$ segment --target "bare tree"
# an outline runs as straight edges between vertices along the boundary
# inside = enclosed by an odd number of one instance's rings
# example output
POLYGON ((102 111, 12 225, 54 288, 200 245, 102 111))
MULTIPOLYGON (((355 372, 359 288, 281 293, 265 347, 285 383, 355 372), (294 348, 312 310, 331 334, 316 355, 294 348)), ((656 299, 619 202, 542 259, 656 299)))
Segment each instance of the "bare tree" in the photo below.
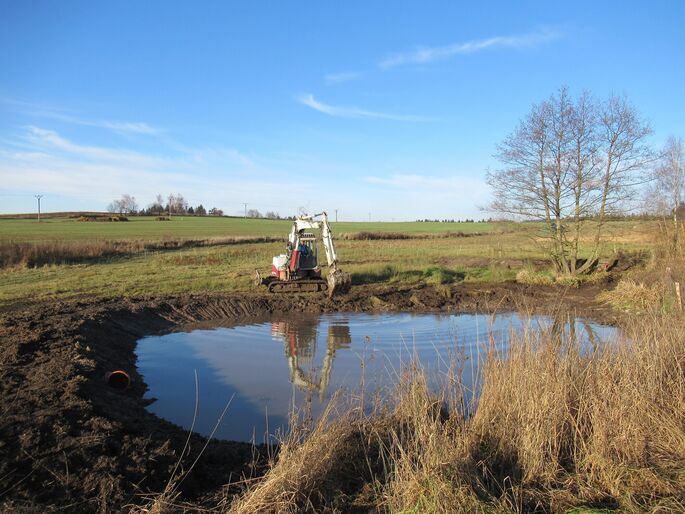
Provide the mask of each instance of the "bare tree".
POLYGON ((633 187, 645 178, 638 175, 650 160, 651 154, 644 142, 650 131, 625 99, 615 97, 598 104, 587 92, 573 100, 565 87, 548 99, 534 106, 515 131, 498 146, 496 156, 504 165, 502 169, 487 174, 487 181, 493 191, 492 211, 520 219, 541 221, 543 241, 557 271, 567 274, 585 273, 596 264, 604 225, 608 213, 630 194, 633 187), (589 225, 594 229, 593 245, 586 258, 581 258, 579 240, 589 225), (592 226, 586 222, 592 217, 592 226))
POLYGON ((249 209, 247 212, 247 217, 250 218, 261 218, 262 216, 259 210, 255 209, 249 209))
POLYGON ((135 214, 138 209, 138 205, 134 197, 128 194, 123 194, 121 199, 112 201, 108 206, 108 211, 112 213, 127 214, 135 214))
POLYGON ((654 181, 653 197, 663 214, 667 214, 672 217, 674 228, 674 244, 677 245, 679 234, 679 224, 678 211, 684 199, 685 187, 685 176, 684 147, 682 139, 678 137, 670 136, 660 156, 659 161, 654 171, 654 181))
MULTIPOLYGON (((579 246, 580 238, 585 226, 585 221, 592 217, 594 209, 594 200, 597 196, 599 185, 600 160, 598 155, 599 147, 597 128, 597 114, 596 103, 588 92, 584 92, 577 100, 571 114, 571 121, 570 136, 571 142, 569 159, 572 172, 572 178, 570 185, 573 200, 572 231, 570 236, 571 256, 569 264, 569 269, 572 274, 579 272, 578 266, 580 257, 579 246)), ((593 264, 588 260, 586 266, 589 267, 593 264)))
POLYGON ((138 205, 136 201, 135 197, 128 194, 123 194, 120 201, 122 205, 122 209, 123 213, 130 214, 135 214, 138 209, 138 205))
POLYGON ((188 203, 180 193, 175 194, 171 193, 173 194, 169 194, 168 199, 167 209, 170 214, 182 214, 186 213, 188 207, 188 203))
POLYGON ((109 204, 107 208, 108 212, 113 213, 117 213, 121 214, 123 212, 123 208, 122 204, 120 200, 114 200, 109 204))
POLYGON ((652 132, 648 124, 641 119, 636 110, 625 97, 612 96, 600 106, 598 122, 598 134, 599 150, 602 168, 601 191, 593 249, 587 265, 596 262, 606 217, 609 212, 620 210, 621 206, 635 197, 636 186, 645 184, 649 179, 645 173, 647 167, 654 159, 654 153, 645 141, 652 132))
POLYGON ((280 217, 278 213, 272 211, 268 211, 267 213, 266 211, 265 217, 268 219, 280 219, 280 217))

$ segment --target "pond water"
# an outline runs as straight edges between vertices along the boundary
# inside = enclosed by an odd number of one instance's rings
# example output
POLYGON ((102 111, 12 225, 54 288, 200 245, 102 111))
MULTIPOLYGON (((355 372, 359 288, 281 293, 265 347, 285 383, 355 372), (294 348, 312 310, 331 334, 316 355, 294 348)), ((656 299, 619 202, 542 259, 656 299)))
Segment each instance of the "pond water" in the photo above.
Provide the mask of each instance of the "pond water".
MULTIPOLYGON (((192 426, 196 403, 196 375, 198 407, 194 431, 209 436, 216 427, 215 437, 231 440, 265 442, 287 427, 288 416, 293 406, 310 410, 314 418, 319 414, 332 394, 341 387, 359 395, 361 388, 368 392, 381 392, 396 383, 403 367, 417 357, 427 373, 431 387, 439 385, 451 368, 461 368, 463 384, 473 393, 478 374, 477 370, 491 344, 505 353, 512 331, 521 331, 525 327, 553 329, 551 319, 543 317, 526 317, 513 313, 496 315, 396 313, 392 314, 337 313, 320 315, 273 316, 257 319, 228 320, 185 326, 165 335, 144 337, 137 344, 138 368, 149 388, 145 398, 155 398, 148 410, 188 430, 192 426), (230 404, 220 424, 216 424, 230 399, 230 404)), ((581 320, 558 325, 557 330, 577 338, 587 347, 611 340, 616 329, 581 320)))

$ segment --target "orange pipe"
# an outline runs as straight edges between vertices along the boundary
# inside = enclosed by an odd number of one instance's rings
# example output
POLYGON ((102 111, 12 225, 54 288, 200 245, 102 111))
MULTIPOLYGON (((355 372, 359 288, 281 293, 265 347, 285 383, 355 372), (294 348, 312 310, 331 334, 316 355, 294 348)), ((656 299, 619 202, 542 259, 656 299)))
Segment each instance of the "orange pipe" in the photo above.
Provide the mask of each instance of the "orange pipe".
POLYGON ((105 379, 109 386, 120 390, 124 390, 130 387, 131 381, 129 375, 125 371, 121 370, 115 370, 106 374, 105 379))

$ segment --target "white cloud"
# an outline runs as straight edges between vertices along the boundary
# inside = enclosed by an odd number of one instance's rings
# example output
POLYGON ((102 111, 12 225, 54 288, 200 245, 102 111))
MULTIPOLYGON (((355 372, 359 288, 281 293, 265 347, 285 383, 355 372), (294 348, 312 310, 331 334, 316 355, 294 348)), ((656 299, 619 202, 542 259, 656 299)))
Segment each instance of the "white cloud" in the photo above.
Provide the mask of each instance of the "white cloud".
POLYGON ((424 64, 458 55, 466 55, 493 48, 511 48, 516 49, 520 48, 531 47, 557 39, 563 35, 559 32, 549 29, 543 29, 538 31, 516 36, 498 36, 485 39, 475 40, 443 46, 431 47, 421 47, 415 50, 389 54, 378 64, 381 68, 385 69, 414 64, 424 64))
MULTIPOLYGON (((157 193, 181 192, 192 204, 202 203, 207 207, 216 206, 234 214, 245 201, 262 210, 274 210, 289 214, 296 207, 290 205, 290 200, 284 205, 283 198, 298 198, 304 195, 314 196, 318 193, 310 181, 300 181, 285 170, 264 165, 263 160, 246 156, 232 148, 193 149, 163 157, 120 149, 83 145, 68 139, 54 131, 38 127, 28 127, 23 134, 12 141, 4 141, 0 149, 0 182, 4 191, 20 196, 40 192, 53 201, 60 197, 63 206, 55 210, 71 210, 72 205, 88 205, 92 210, 103 209, 113 199, 124 193, 134 194, 142 207, 152 201, 157 193)), ((0 209, 9 212, 24 212, 27 207, 12 207, 5 202, 0 209)))
POLYGON ((90 120, 76 115, 71 111, 52 106, 4 97, 0 97, 0 103, 10 106, 10 108, 32 117, 51 119, 72 124, 106 129, 121 134, 134 134, 155 136, 160 134, 160 130, 144 122, 117 121, 107 120, 90 120))
POLYGON ((132 133, 148 135, 155 135, 159 134, 159 130, 143 122, 127 122, 105 121, 95 121, 79 120, 72 118, 71 121, 78 124, 104 128, 112 130, 116 132, 125 133, 132 133))
POLYGON ((44 112, 42 113, 33 113, 41 117, 53 119, 64 122, 79 125, 106 129, 117 133, 124 134, 128 133, 146 135, 159 135, 159 130, 146 123, 142 122, 109 121, 103 120, 89 120, 76 117, 55 112, 44 112))
POLYGON ((361 77, 361 72, 352 71, 350 72, 344 72, 328 74, 324 76, 324 80, 327 85, 334 85, 340 83, 352 81, 357 79, 361 77))
POLYGON ((319 112, 335 117, 363 119, 380 119, 396 121, 413 122, 427 122, 434 121, 434 119, 421 116, 392 114, 366 110, 356 107, 346 107, 329 105, 316 100, 312 94, 298 96, 297 100, 301 103, 319 112))
POLYGON ((30 212, 35 206, 34 193, 44 194, 43 203, 45 211, 100 210, 124 192, 135 196, 140 206, 146 206, 160 193, 180 192, 193 205, 216 206, 231 214, 242 214, 244 203, 263 212, 270 210, 286 215, 294 214, 302 204, 312 211, 339 209, 341 220, 366 220, 370 211, 373 219, 400 219, 473 217, 479 215, 473 205, 485 202, 486 188, 479 180, 441 174, 389 174, 361 178, 343 165, 308 155, 246 155, 234 148, 185 148, 162 154, 133 151, 126 149, 88 145, 43 127, 30 127, 10 138, 0 139, 0 182, 2 186, 0 212, 30 212), (347 172, 350 178, 342 182, 337 177, 347 172))
POLYGON ((163 159, 125 150, 114 149, 91 146, 85 146, 74 143, 69 140, 62 137, 57 132, 33 126, 29 126, 24 140, 35 147, 41 149, 55 150, 67 153, 77 157, 124 163, 148 167, 159 167, 165 165, 165 160, 163 159))

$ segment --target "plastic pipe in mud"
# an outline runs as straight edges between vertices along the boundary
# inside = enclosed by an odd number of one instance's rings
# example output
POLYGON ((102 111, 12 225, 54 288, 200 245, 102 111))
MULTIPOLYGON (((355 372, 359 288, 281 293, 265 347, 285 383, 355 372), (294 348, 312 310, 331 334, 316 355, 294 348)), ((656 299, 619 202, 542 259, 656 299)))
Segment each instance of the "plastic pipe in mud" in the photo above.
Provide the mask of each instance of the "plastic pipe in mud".
POLYGON ((125 371, 121 370, 116 370, 106 373, 105 379, 108 385, 113 388, 121 390, 124 390, 130 387, 131 381, 129 375, 125 371))

